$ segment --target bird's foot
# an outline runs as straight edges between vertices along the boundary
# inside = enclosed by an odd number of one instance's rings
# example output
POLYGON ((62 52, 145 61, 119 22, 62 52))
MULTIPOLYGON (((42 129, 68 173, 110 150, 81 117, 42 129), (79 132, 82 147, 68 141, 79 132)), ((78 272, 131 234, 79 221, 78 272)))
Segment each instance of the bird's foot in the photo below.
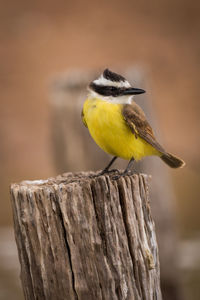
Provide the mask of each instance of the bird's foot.
POLYGON ((120 174, 120 173, 117 175, 112 176, 113 181, 114 180, 117 180, 122 177, 126 176, 130 176, 134 174, 135 174, 135 172, 130 170, 128 171, 126 171, 120 174))
POLYGON ((119 173, 119 170, 118 169, 114 169, 108 170, 109 169, 106 169, 102 170, 99 174, 98 172, 97 176, 101 176, 106 174, 117 173, 115 172, 119 173))

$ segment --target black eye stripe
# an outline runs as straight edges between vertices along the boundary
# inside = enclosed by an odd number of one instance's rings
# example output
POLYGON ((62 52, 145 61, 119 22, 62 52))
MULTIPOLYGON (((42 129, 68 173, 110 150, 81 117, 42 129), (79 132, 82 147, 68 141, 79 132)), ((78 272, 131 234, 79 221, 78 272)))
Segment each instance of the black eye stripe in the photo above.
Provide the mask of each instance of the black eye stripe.
POLYGON ((125 89, 126 88, 120 88, 112 86, 110 86, 98 85, 92 82, 90 85, 90 88, 94 91, 101 95, 106 96, 111 96, 116 97, 122 95, 125 89))

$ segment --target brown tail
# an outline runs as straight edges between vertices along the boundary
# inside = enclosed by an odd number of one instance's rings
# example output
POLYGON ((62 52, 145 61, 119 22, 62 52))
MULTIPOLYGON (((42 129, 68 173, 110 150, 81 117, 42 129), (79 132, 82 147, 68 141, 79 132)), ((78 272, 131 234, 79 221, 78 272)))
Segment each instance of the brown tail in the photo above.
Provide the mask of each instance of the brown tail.
POLYGON ((178 158, 171 154, 167 153, 165 155, 164 153, 161 157, 161 158, 166 164, 172 168, 180 168, 184 167, 185 163, 184 161, 178 158))

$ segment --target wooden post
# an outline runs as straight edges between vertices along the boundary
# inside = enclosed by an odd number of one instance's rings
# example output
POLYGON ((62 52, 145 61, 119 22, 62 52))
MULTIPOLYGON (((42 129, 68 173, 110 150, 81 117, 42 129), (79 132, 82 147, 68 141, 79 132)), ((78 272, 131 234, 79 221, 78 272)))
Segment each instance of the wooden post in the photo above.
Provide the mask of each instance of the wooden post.
POLYGON ((13 209, 15 233, 21 267, 21 277, 25 299, 30 300, 35 299, 62 300, 66 299, 73 300, 115 299, 124 300, 141 300, 162 299, 160 289, 160 276, 158 252, 154 224, 152 219, 149 205, 147 175, 136 175, 123 177, 113 181, 111 176, 94 177, 94 173, 67 173, 54 179, 34 181, 25 181, 11 186, 12 205, 13 209))

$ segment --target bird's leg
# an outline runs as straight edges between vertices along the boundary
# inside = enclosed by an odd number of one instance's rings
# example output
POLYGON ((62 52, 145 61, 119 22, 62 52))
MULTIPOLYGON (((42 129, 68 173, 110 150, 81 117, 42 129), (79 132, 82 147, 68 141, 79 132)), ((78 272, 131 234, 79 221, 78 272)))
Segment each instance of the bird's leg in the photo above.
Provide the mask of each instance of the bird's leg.
POLYGON ((114 156, 107 166, 106 166, 104 170, 103 170, 97 175, 101 175, 100 176, 106 173, 114 172, 115 171, 119 171, 117 169, 115 170, 109 170, 109 169, 114 162, 117 158, 117 156, 114 156))
POLYGON ((134 162, 134 158, 131 158, 131 159, 128 164, 126 168, 122 174, 114 176, 113 179, 118 179, 122 176, 123 176, 127 175, 131 168, 134 162))
POLYGON ((127 167, 121 175, 122 175, 122 176, 127 174, 131 169, 132 166, 134 162, 134 158, 131 158, 131 159, 128 164, 127 167))

